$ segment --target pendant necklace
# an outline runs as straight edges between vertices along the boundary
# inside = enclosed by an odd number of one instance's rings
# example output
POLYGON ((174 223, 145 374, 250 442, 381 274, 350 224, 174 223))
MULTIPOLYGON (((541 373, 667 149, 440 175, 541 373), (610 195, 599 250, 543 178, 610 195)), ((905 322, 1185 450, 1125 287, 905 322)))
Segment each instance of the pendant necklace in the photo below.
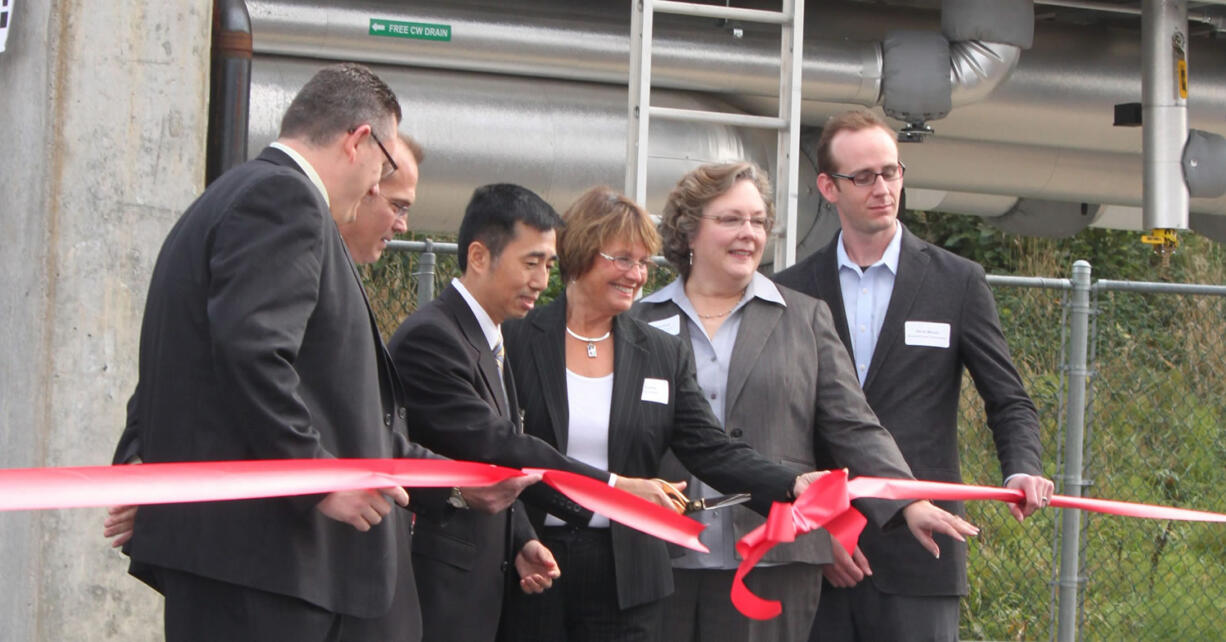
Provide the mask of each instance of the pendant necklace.
POLYGON ((611 330, 599 337, 592 338, 582 336, 574 332, 567 326, 566 331, 570 336, 582 342, 587 342, 586 350, 588 358, 596 359, 597 355, 596 343, 601 342, 609 338, 611 334, 611 330))

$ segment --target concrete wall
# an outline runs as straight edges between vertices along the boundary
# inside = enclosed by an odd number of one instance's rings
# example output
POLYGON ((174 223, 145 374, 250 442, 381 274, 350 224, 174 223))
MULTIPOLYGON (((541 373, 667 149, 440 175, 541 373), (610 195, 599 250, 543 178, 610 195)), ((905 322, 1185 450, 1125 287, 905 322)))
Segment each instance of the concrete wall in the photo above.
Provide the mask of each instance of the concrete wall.
MULTIPOLYGON (((164 234, 203 185, 211 3, 206 0, 156 2, 15 0, 6 52, 0 58, 0 262, 0 468, 108 464, 135 378, 139 326, 150 272, 164 234)), ((155 593, 126 574, 126 558, 110 550, 101 536, 102 508, 0 514, 0 640, 160 640, 160 601, 155 593)))

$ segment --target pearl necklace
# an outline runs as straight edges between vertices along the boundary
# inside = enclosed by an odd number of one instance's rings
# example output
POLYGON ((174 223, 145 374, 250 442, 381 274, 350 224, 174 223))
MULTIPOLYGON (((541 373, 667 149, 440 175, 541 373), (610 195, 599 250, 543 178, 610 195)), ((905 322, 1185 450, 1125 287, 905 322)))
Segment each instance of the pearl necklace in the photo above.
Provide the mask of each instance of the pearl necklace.
POLYGON ((609 338, 611 334, 611 330, 599 337, 594 338, 586 337, 579 335, 566 326, 566 332, 572 337, 582 342, 587 342, 586 350, 588 358, 596 358, 597 354, 596 343, 601 342, 609 338))

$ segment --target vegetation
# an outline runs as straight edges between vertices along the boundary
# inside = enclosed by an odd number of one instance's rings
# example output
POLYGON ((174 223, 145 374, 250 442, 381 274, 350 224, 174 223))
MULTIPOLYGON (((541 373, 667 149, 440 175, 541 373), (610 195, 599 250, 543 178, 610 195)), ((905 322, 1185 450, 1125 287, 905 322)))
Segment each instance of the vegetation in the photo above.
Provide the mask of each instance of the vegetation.
MULTIPOLYGON (((1221 297, 1105 292, 1097 294, 1092 343, 1095 347, 1085 445, 1084 477, 1092 481, 1086 495, 1219 511, 1226 510, 1220 491, 1226 479, 1226 342, 1222 330, 1226 302, 1221 297)), ((1081 640, 1221 640, 1221 614, 1225 612, 1226 532, 1221 525, 1156 521, 1082 514, 1081 640)), ((937 244, 982 263, 990 274, 1067 277, 1074 259, 1089 260, 1095 279, 1226 284, 1226 258, 1221 247, 1195 234, 1184 234, 1184 246, 1166 261, 1138 242, 1137 233, 1090 229, 1068 240, 1009 237, 978 218, 918 213, 904 219, 911 230, 937 244)), ((984 530, 971 545, 970 592, 962 610, 963 639, 1028 640, 1049 638, 1055 625, 1060 511, 1046 511, 1019 526, 1001 505, 968 505, 969 517, 984 530)), ((1059 483, 1063 415, 1062 292, 1000 287, 994 291, 1011 351, 1040 413, 1046 473, 1059 483)), ((973 483, 998 484, 1000 474, 978 396, 967 381, 960 424, 964 476, 973 483)))

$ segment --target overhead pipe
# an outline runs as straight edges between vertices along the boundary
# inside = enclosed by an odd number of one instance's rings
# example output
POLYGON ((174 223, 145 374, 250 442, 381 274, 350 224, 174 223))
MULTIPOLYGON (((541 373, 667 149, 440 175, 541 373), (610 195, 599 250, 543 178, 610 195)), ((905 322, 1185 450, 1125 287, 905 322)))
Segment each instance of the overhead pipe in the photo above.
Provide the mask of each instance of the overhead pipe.
POLYGON ((247 156, 248 119, 252 55, 252 34, 251 21, 244 0, 215 0, 213 6, 213 26, 210 71, 210 90, 205 183, 210 183, 230 168, 244 162, 247 156))

